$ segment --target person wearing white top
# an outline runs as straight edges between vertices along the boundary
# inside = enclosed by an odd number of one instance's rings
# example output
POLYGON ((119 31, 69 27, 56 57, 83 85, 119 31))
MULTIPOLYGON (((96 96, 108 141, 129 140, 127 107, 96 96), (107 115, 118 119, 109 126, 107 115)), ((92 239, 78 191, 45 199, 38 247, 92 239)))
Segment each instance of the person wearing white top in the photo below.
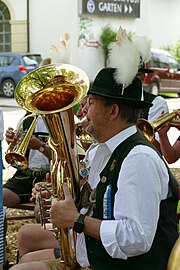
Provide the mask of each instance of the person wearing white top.
MULTIPOLYGON (((168 257, 173 246, 178 236, 176 220, 177 194, 177 182, 169 177, 168 169, 163 160, 150 143, 139 139, 137 145, 135 144, 130 150, 124 158, 117 179, 117 188, 113 187, 115 179, 109 179, 108 174, 104 172, 107 164, 111 169, 118 164, 118 160, 114 164, 108 165, 109 159, 113 156, 115 161, 117 157, 114 153, 117 147, 125 145, 125 151, 130 143, 132 143, 130 138, 137 139, 137 131, 135 124, 137 117, 137 107, 149 106, 146 102, 140 101, 136 98, 130 96, 134 91, 138 92, 142 83, 136 77, 127 89, 128 93, 128 97, 118 96, 118 92, 112 92, 113 97, 111 102, 106 97, 110 92, 111 88, 104 87, 103 92, 98 86, 99 81, 102 77, 107 78, 112 82, 114 71, 113 69, 103 69, 96 77, 94 84, 89 92, 89 104, 88 113, 89 125, 87 129, 98 142, 97 149, 92 162, 87 158, 88 165, 90 169, 88 181, 92 189, 96 188, 96 207, 91 216, 84 215, 86 210, 82 209, 80 215, 75 207, 67 186, 64 185, 65 200, 61 202, 53 200, 51 211, 51 217, 53 224, 59 227, 73 227, 75 231, 79 232, 77 239, 77 259, 80 265, 85 267, 90 265, 94 269, 129 269, 133 267, 135 269, 166 269, 168 257), (172 239, 167 238, 162 244, 161 240, 163 230, 168 232, 169 228, 172 234, 172 239), (158 255, 164 259, 158 259, 152 255, 157 247, 159 246, 158 255), (166 211, 171 215, 165 219, 168 219, 167 226, 163 217, 166 211), (164 221, 164 229, 159 225, 164 221), (97 204, 102 207, 98 210, 97 204), (169 185, 174 187, 169 190, 169 185), (169 195, 173 201, 169 201, 169 195), (105 183, 105 190, 102 188, 105 183)), ((126 87, 123 92, 126 93, 126 87)), ((120 147, 118 151, 122 151, 120 147)))
MULTIPOLYGON (((42 230, 41 224, 27 224, 23 226, 22 226, 18 232, 17 239, 18 248, 20 260, 21 264, 23 262, 30 262, 35 260, 39 260, 51 258, 57 258, 59 253, 59 244, 57 240, 55 239, 54 234, 50 232, 47 230, 42 230), (38 241, 34 242, 34 240, 35 239, 38 241)), ((87 108, 86 104, 87 100, 87 96, 80 101, 80 105, 76 113, 75 118, 75 123, 78 123, 78 121, 83 119, 86 116, 87 112, 87 108)), ((81 142, 78 136, 77 137, 77 143, 79 160, 81 160, 85 155, 85 149, 82 147, 87 145, 87 143, 83 141, 83 146, 82 146, 81 142)), ((82 186, 85 180, 82 177, 80 181, 82 186)), ((35 192, 35 188, 34 187, 33 192, 35 192)))
MULTIPOLYGON (((64 186, 65 201, 59 201, 53 200, 51 211, 51 220, 56 226, 66 228, 71 227, 78 233, 77 242, 77 259, 80 265, 84 267, 90 266, 94 269, 159 269, 166 270, 168 258, 172 248, 178 236, 176 219, 177 197, 177 183, 170 173, 163 159, 153 146, 137 130, 135 125, 139 115, 139 111, 144 108, 149 108, 153 105, 142 99, 142 87, 141 80, 134 76, 129 84, 125 75, 126 70, 121 64, 121 58, 113 54, 112 61, 114 67, 102 69, 97 75, 89 92, 89 106, 87 116, 89 120, 88 132, 98 143, 94 149, 92 162, 89 149, 87 160, 87 165, 90 169, 88 181, 92 189, 96 189, 96 205, 91 214, 86 215, 86 210, 82 209, 80 213, 77 211, 66 184, 64 186), (158 256, 154 255, 158 249, 158 256), (116 64, 116 59, 120 59, 116 64)), ((122 39, 119 39, 117 43, 112 45, 112 55, 115 47, 121 46, 122 39)))
MULTIPOLYGON (((63 184, 64 200, 53 199, 50 211, 50 217, 53 224, 59 228, 69 228, 77 233, 76 252, 76 258, 81 267, 89 267, 95 270, 110 269, 125 270, 129 269, 142 270, 166 270, 169 255, 178 236, 176 216, 178 184, 171 174, 160 154, 153 145, 143 135, 136 127, 137 120, 142 109, 151 107, 152 103, 142 100, 142 84, 140 79, 136 77, 140 62, 139 52, 135 44, 128 40, 125 30, 120 28, 117 37, 117 42, 111 43, 109 61, 110 67, 102 69, 97 75, 88 93, 88 106, 87 117, 89 122, 86 131, 98 142, 90 147, 85 158, 86 168, 89 172, 88 183, 91 189, 88 207, 83 206, 80 210, 76 206, 69 190, 67 183, 63 184)), ((38 269, 44 270, 51 269, 60 269, 62 253, 59 260, 24 263, 13 266, 11 270, 38 269)))
MULTIPOLYGON (((31 196, 33 187, 36 182, 40 182, 45 181, 45 176, 47 172, 49 172, 50 165, 49 161, 51 158, 51 152, 50 148, 46 145, 45 141, 47 141, 48 137, 48 132, 41 116, 38 116, 38 120, 34 130, 33 135, 30 140, 28 146, 27 156, 28 164, 28 169, 18 169, 13 176, 4 183, 3 188, 3 204, 8 207, 12 207, 17 205, 20 203, 25 203, 30 201, 31 196)), ((12 128, 8 128, 5 134, 6 140, 8 144, 14 140, 14 131, 12 128)))

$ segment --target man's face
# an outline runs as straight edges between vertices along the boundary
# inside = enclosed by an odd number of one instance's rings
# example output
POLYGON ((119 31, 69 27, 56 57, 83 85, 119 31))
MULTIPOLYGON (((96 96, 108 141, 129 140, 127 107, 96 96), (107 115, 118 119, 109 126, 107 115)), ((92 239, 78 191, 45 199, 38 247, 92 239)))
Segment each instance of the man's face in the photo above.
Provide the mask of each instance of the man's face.
POLYGON ((87 101, 88 107, 87 117, 89 121, 89 123, 86 129, 86 132, 99 142, 103 142, 105 137, 106 132, 108 129, 109 123, 109 119, 110 107, 106 106, 105 105, 105 98, 98 96, 93 95, 89 95, 89 97, 87 101))
POLYGON ((80 103, 80 106, 76 114, 76 115, 80 120, 84 118, 87 114, 88 109, 87 104, 87 97, 86 97, 82 99, 80 103))

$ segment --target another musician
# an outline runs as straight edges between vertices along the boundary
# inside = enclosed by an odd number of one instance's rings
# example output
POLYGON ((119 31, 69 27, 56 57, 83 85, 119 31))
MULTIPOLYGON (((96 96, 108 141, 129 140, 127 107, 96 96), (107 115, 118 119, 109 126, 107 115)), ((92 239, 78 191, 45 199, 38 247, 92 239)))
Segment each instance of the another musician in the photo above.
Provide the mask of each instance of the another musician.
MULTIPOLYGON (((178 128, 176 129, 180 130, 180 119, 178 119, 178 121, 174 120, 173 122, 173 120, 169 122, 159 130, 159 134, 161 151, 163 155, 169 164, 176 162, 180 157, 180 135, 173 145, 169 142, 168 134, 167 134, 170 128, 173 127, 178 128)), ((176 112, 177 116, 180 118, 180 113, 178 112, 176 112)))
MULTIPOLYGON (((12 178, 8 180, 3 186, 3 202, 5 206, 10 207, 16 206, 20 203, 24 203, 29 202, 31 197, 32 189, 35 183, 45 181, 45 176, 48 171, 49 173, 49 160, 51 157, 51 153, 50 148, 46 146, 46 142, 48 138, 48 133, 43 121, 43 119, 39 116, 34 132, 34 134, 30 140, 28 147, 29 150, 27 154, 28 164, 28 169, 20 169, 16 171, 12 178)), ((8 144, 14 141, 14 130, 9 127, 5 134, 5 137, 8 144)), ((29 123, 25 120, 23 129, 27 130, 29 127, 29 123)))

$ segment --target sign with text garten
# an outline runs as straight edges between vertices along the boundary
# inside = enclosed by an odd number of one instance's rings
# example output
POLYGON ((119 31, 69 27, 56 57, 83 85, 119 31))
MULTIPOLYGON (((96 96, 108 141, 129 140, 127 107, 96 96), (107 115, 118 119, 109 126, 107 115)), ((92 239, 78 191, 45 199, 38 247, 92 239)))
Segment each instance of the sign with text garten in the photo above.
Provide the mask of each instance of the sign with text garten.
POLYGON ((103 16, 116 16, 134 18, 140 18, 140 0, 82 0, 82 13, 85 14, 103 16))

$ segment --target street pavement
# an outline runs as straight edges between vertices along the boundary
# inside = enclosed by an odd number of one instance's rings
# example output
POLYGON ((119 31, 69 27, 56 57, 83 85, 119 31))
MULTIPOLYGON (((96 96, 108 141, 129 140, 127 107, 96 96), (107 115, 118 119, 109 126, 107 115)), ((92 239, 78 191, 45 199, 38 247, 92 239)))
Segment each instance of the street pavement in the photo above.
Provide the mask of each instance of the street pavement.
POLYGON ((13 107, 11 108, 15 107, 13 108, 18 108, 19 106, 14 98, 8 98, 0 97, 0 107, 13 107))
MULTIPOLYGON (((21 108, 19 106, 14 98, 8 98, 0 97, 0 107, 2 108, 4 117, 4 130, 5 130, 9 127, 17 128, 16 127, 17 123, 24 114, 24 110, 21 108)), ((172 112, 172 111, 180 108, 180 98, 167 98, 168 108, 169 106, 169 111, 172 112)), ((180 133, 177 129, 173 128, 171 128, 168 133, 169 139, 172 145, 173 144, 179 136, 179 132, 180 133)), ((180 168, 180 158, 176 163, 169 165, 172 168, 180 168)), ((5 141, 4 140, 2 145, 4 151, 7 147, 7 145, 5 141)))

